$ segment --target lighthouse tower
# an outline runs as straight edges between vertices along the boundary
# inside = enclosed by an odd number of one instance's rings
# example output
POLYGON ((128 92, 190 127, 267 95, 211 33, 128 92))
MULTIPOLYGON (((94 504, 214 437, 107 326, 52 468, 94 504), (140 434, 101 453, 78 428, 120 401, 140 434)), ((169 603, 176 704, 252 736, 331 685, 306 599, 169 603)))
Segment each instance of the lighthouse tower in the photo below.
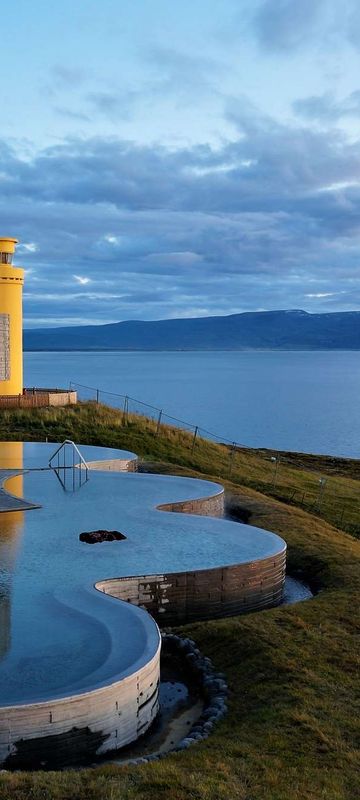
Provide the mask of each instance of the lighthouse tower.
POLYGON ((13 257, 18 239, 0 237, 0 395, 7 396, 20 395, 23 391, 23 367, 22 344, 22 293, 24 278, 24 269, 12 266, 13 257))

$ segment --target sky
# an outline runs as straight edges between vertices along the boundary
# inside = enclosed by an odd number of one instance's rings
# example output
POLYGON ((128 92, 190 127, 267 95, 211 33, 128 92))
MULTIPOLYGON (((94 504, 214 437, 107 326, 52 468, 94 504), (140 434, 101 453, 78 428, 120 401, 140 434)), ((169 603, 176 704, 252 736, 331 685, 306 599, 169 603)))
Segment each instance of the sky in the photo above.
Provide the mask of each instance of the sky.
POLYGON ((0 84, 3 111, 0 135, 0 234, 19 238, 16 263, 25 268, 24 317, 27 328, 229 314, 247 311, 299 308, 311 312, 360 310, 360 5, 357 0, 127 0, 31 0, 12 0, 2 12, 3 43, 0 84))

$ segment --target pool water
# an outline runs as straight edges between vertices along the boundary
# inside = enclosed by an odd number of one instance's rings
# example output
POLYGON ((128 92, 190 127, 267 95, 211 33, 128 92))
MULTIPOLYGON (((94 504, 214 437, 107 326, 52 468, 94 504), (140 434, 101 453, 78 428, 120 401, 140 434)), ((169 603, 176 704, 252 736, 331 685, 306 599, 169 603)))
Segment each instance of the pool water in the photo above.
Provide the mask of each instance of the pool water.
MULTIPOLYGON (((4 512, 0 514, 0 705, 23 703, 85 691, 131 673, 154 654, 158 646, 158 629, 153 619, 139 608, 125 604, 95 590, 95 582, 115 577, 200 569, 246 562, 278 553, 285 543, 274 534, 226 520, 159 511, 157 505, 216 495, 222 488, 211 482, 177 477, 131 473, 91 472, 89 480, 77 491, 65 491, 52 470, 43 469, 55 445, 30 444, 24 446, 23 465, 37 468, 8 480, 4 487, 40 507, 26 511, 4 512), (127 538, 122 541, 105 542, 91 546, 78 540, 80 532, 101 529, 121 531, 127 538)), ((86 458, 109 458, 107 449, 95 448, 97 455, 88 452, 90 448, 81 448, 86 458)), ((19 457, 15 454, 8 459, 0 444, 0 464, 4 470, 19 457)), ((112 451, 112 458, 120 458, 119 451, 112 451)))

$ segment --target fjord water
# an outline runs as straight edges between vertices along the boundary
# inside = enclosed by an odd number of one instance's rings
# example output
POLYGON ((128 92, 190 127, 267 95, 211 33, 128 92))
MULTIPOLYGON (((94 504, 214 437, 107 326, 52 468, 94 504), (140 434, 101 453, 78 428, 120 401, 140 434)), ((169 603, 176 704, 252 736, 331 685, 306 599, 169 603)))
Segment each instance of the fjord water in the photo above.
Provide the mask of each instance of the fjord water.
MULTIPOLYGON (((204 428, 232 441, 246 445, 356 457, 360 457, 360 353, 356 351, 323 351, 291 352, 287 351, 217 352, 113 352, 28 352, 24 354, 26 386, 68 387, 70 381, 133 397, 162 409, 169 414, 204 428)), ((100 399, 111 404, 116 399, 103 395, 100 399)), ((85 390, 80 397, 95 396, 85 390)))

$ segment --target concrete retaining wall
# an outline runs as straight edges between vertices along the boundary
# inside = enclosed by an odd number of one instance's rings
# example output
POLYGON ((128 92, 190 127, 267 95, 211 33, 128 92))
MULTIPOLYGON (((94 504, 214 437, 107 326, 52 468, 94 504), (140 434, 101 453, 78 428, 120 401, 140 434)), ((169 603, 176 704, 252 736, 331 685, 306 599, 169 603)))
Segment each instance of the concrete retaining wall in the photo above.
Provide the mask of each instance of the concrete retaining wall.
POLYGON ((97 582, 96 588, 105 593, 144 608, 163 626, 182 624, 196 620, 202 620, 235 615, 278 605, 281 600, 285 581, 286 561, 286 549, 275 556, 250 563, 203 570, 121 578, 97 582))
POLYGON ((224 513, 224 491, 223 489, 213 496, 201 498, 180 502, 165 504, 158 506, 159 510, 171 512, 185 513, 195 515, 214 517, 222 517, 224 513))
MULTIPOLYGON (((99 754, 118 749, 135 740, 150 726, 158 711, 158 694, 160 675, 160 642, 156 655, 133 674, 106 686, 74 696, 25 705, 0 708, 0 765, 5 769, 52 767, 91 762, 99 754)), ((193 621, 229 616, 274 606, 281 601, 285 579, 286 545, 272 557, 261 558, 252 562, 208 569, 117 578, 97 582, 96 588, 106 594, 145 609, 163 626, 182 624, 193 621)), ((222 517, 224 507, 224 490, 213 496, 158 506, 163 511, 222 517)), ((115 459, 107 462, 92 462, 91 469, 127 470, 133 463, 115 459)))
POLYGON ((53 406, 62 406, 69 405, 77 403, 77 392, 73 391, 64 392, 64 391, 55 392, 49 391, 48 398, 48 405, 53 406))
POLYGON ((151 725, 158 711, 158 691, 160 676, 160 644, 155 656, 137 672, 110 685, 93 691, 57 700, 18 706, 0 708, 0 764, 6 769, 52 767, 92 761, 96 755, 120 748, 133 741, 151 725))
POLYGON ((138 461, 137 457, 132 459, 111 459, 107 460, 91 461, 87 462, 90 470, 109 471, 114 472, 137 472, 138 468, 138 461))

